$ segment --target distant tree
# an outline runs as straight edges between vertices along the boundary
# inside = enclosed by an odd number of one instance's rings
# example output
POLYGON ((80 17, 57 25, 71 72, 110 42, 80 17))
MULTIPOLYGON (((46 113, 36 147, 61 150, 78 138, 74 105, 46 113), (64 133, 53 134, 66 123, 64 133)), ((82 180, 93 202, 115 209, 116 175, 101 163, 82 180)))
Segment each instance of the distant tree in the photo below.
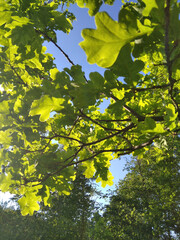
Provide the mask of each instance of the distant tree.
POLYGON ((114 239, 114 235, 113 234, 108 227, 107 219, 102 216, 102 212, 100 215, 99 211, 94 214, 92 220, 91 218, 90 227, 90 234, 91 238, 89 239, 96 240, 110 240, 114 239))
POLYGON ((75 181, 74 180, 73 188, 69 196, 60 195, 62 196, 57 196, 52 199, 52 207, 50 208, 45 207, 42 211, 45 211, 46 221, 49 228, 48 232, 44 238, 45 239, 51 239, 52 235, 54 240, 65 240, 69 239, 80 240, 89 240, 89 225, 94 212, 96 212, 95 194, 95 190, 92 186, 92 182, 84 177, 80 171, 78 174, 75 181))
POLYGON ((70 239, 79 240, 88 240, 90 236, 90 225, 91 219, 93 215, 96 211, 95 194, 95 188, 93 187, 91 182, 87 179, 79 172, 76 179, 73 183, 73 188, 70 195, 64 195, 58 196, 56 193, 52 198, 52 206, 51 208, 43 206, 41 211, 33 215, 35 216, 22 216, 19 209, 10 208, 5 205, 1 205, 0 210, 0 230, 2 239, 11 240, 32 240, 66 240, 70 239))
POLYGON ((179 166, 180 154, 179 148, 180 150, 179 138, 168 138, 166 142, 161 143, 158 147, 152 146, 150 150, 143 156, 135 158, 128 164, 127 169, 129 171, 124 180, 120 181, 117 190, 116 195, 112 196, 110 204, 107 208, 105 215, 109 224, 109 228, 115 239, 132 240, 145 240, 143 239, 156 240, 158 239, 167 240, 179 239, 180 235, 180 208, 179 204, 180 200, 179 182, 180 176, 179 166))
POLYGON ((34 216, 22 216, 20 210, 13 207, 9 207, 9 206, 3 203, 1 203, 0 208, 0 239, 13 240, 32 240, 30 239, 37 240, 43 240, 42 236, 43 236, 45 229, 44 221, 37 212, 34 216))

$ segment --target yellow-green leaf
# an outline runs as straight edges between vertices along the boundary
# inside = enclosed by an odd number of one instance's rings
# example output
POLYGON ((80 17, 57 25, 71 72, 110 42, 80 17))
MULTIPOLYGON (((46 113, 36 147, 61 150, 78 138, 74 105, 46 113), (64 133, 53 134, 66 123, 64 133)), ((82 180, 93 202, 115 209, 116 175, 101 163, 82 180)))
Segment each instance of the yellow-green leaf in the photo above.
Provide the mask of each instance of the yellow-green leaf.
POLYGON ((124 88, 120 90, 119 90, 115 88, 116 89, 112 89, 112 94, 117 98, 120 100, 122 100, 124 98, 125 92, 124 88))
POLYGON ((34 211, 38 211, 40 208, 39 204, 38 203, 40 200, 41 202, 41 197, 36 195, 34 192, 27 192, 26 195, 19 199, 18 202, 20 206, 21 210, 21 213, 23 216, 28 215, 28 214, 32 216, 34 212, 34 211))
MULTIPOLYGON (((114 62, 115 62, 122 47, 136 38, 151 32, 152 28, 145 26, 144 27, 138 19, 137 22, 137 26, 132 25, 128 23, 126 26, 124 22, 119 22, 115 21, 105 12, 100 12, 96 14, 95 19, 97 29, 85 29, 82 31, 82 35, 85 40, 79 44, 86 53, 88 62, 92 64, 96 63, 98 65, 102 67, 108 67, 112 66, 114 62)), ((122 13, 125 15, 124 18, 128 18, 127 13, 122 13)))
POLYGON ((40 121, 44 122, 45 121, 49 118, 50 114, 50 112, 55 111, 59 111, 63 108, 62 104, 64 101, 64 99, 60 98, 49 97, 48 95, 45 95, 40 98, 42 99, 36 100, 32 103, 30 114, 32 116, 36 115, 40 115, 40 121))
POLYGON ((87 168, 86 169, 83 174, 84 174, 86 178, 92 178, 93 177, 96 170, 94 166, 94 162, 92 161, 85 161, 87 162, 83 162, 83 166, 87 168))
POLYGON ((101 182, 101 185, 104 189, 106 186, 107 185, 112 186, 113 185, 113 181, 114 177, 113 177, 111 172, 109 171, 108 170, 107 176, 107 180, 102 180, 101 176, 100 178, 99 176, 96 180, 97 184, 99 182, 101 182))

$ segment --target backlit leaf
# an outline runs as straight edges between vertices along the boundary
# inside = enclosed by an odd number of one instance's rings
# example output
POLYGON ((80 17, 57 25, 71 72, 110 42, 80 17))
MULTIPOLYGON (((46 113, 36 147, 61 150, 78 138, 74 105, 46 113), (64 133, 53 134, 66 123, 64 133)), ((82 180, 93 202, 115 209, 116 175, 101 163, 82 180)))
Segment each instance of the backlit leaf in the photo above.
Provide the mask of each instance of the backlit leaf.
POLYGON ((30 116, 39 115, 40 115, 40 121, 46 121, 49 117, 51 112, 54 111, 59 111, 63 108, 62 104, 64 101, 64 99, 60 98, 53 98, 55 97, 50 98, 49 96, 46 95, 41 97, 41 99, 37 100, 35 100, 32 104, 30 114, 30 116))
POLYGON ((83 162, 83 166, 87 168, 86 169, 83 174, 86 176, 84 177, 91 178, 93 177, 96 170, 94 166, 94 162, 92 161, 85 161, 87 162, 83 162))
POLYGON ((112 89, 112 93, 114 96, 120 100, 122 100, 124 98, 125 92, 124 88, 120 90, 116 89, 112 89))
POLYGON ((106 186, 107 185, 112 186, 113 185, 113 181, 114 177, 113 177, 111 172, 109 171, 108 170, 107 179, 108 180, 104 180, 100 177, 99 176, 96 180, 97 184, 99 182, 101 182, 101 185, 104 189, 106 186))
POLYGON ((27 192, 26 195, 19 199, 18 202, 20 206, 21 210, 21 214, 24 216, 29 214, 31 216, 33 215, 34 211, 38 211, 40 208, 40 207, 38 203, 40 200, 41 202, 41 197, 36 195, 36 193, 32 192, 27 192))
POLYGON ((173 121, 177 118, 178 114, 179 113, 174 112, 176 111, 174 105, 172 104, 168 104, 167 108, 166 106, 166 111, 167 115, 165 116, 165 120, 168 121, 173 121))
MULTIPOLYGON (((82 31, 82 35, 85 40, 79 44, 86 53, 88 62, 92 64, 96 63, 98 65, 102 67, 110 67, 115 61, 122 47, 136 38, 144 35, 149 33, 153 30, 148 27, 142 25, 138 19, 137 22, 137 28, 131 25, 127 25, 123 22, 117 22, 112 19, 106 12, 100 12, 95 15, 95 20, 97 28, 96 30, 92 29, 85 29, 82 31)), ((123 17, 128 18, 128 14, 127 16, 123 17)))

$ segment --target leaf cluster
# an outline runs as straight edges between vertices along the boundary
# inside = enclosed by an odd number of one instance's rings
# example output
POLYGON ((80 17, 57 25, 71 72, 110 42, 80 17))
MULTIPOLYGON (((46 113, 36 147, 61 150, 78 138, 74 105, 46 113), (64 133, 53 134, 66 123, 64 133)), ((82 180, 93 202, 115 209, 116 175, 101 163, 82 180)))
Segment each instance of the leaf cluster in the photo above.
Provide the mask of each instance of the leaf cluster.
MULTIPOLYGON (((0 176, 1 180, 0 190, 18 194, 22 197, 19 201, 23 215, 30 214, 39 209, 39 203, 49 204, 52 193, 56 191, 60 194, 69 194, 72 188, 71 183, 76 177, 76 167, 83 168, 84 174, 88 179, 94 177, 104 186, 113 184, 113 177, 109 170, 111 160, 118 158, 122 155, 131 154, 141 156, 154 144, 169 135, 176 136, 179 132, 180 101, 179 94, 179 80, 180 76, 179 65, 180 36, 179 27, 179 4, 177 0, 143 1, 132 2, 124 4, 119 12, 119 18, 116 22, 105 12, 97 12, 102 2, 98 1, 75 1, 81 6, 86 6, 90 8, 91 15, 95 14, 96 29, 83 29, 82 34, 84 40, 80 45, 84 50, 90 63, 95 63, 106 69, 103 75, 93 71, 87 79, 81 66, 75 65, 59 45, 56 36, 57 30, 68 34, 72 28, 73 15, 63 8, 64 3, 69 4, 73 1, 35 1, 1 0, 0 5, 0 82, 1 86, 0 97, 0 164, 4 166, 0 176), (61 71, 57 69, 52 55, 46 52, 45 41, 51 42, 61 54, 65 56, 72 66, 61 71), (100 110, 101 105, 107 99, 109 103, 103 114, 100 110)), ((103 1, 111 4, 114 1, 103 1)))

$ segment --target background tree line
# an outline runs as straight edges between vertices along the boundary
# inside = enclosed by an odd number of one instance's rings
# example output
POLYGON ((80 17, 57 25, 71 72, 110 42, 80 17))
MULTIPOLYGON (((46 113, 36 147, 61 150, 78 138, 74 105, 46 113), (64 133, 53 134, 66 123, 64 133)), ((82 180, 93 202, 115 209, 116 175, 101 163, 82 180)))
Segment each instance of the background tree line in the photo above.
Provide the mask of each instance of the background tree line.
POLYGON ((33 216, 22 216, 19 209, 8 208, 1 203, 0 225, 1 239, 12 240, 27 240, 31 239, 38 240, 68 240, 72 239, 81 240, 109 240, 113 239, 132 240, 172 240, 179 239, 180 235, 179 176, 179 163, 180 153, 179 136, 166 138, 156 146, 152 146, 145 157, 134 157, 127 161, 126 168, 128 172, 125 178, 120 181, 115 191, 110 198, 110 202, 103 207, 98 206, 96 200, 96 195, 100 196, 96 189, 95 185, 92 184, 93 180, 88 180, 79 172, 75 181, 73 189, 69 196, 62 195, 60 196, 54 194, 51 208, 42 206, 42 210, 38 212, 33 216))

